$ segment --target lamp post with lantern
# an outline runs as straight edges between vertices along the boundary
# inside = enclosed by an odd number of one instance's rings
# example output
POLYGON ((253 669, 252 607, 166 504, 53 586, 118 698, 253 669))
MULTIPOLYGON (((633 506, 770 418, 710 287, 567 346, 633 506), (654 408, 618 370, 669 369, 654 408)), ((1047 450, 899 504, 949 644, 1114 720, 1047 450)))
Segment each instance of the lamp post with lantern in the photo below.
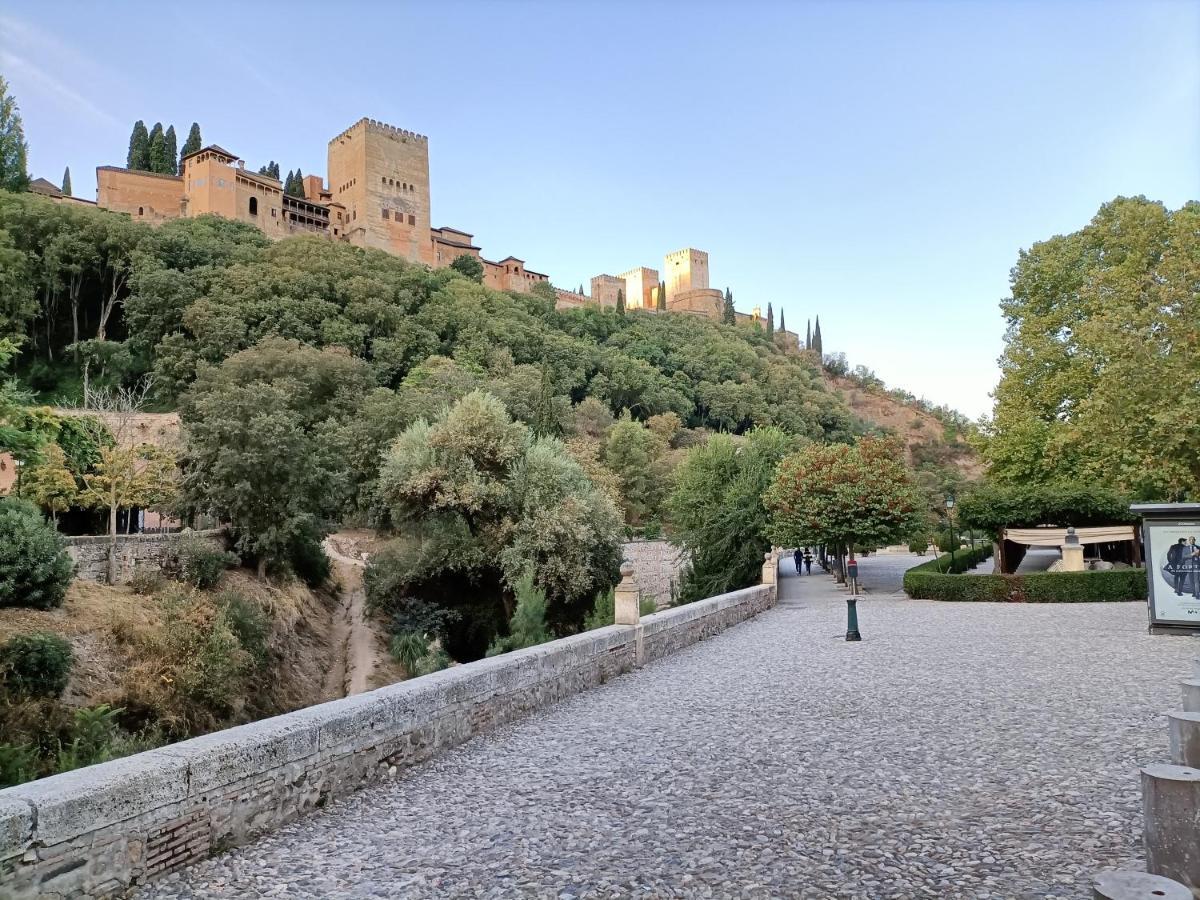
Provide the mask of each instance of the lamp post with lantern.
POLYGON ((953 525, 953 512, 955 505, 955 499, 953 495, 947 495, 945 499, 945 504, 947 519, 947 524, 950 541, 950 570, 953 574, 955 557, 954 556, 956 544, 953 525))

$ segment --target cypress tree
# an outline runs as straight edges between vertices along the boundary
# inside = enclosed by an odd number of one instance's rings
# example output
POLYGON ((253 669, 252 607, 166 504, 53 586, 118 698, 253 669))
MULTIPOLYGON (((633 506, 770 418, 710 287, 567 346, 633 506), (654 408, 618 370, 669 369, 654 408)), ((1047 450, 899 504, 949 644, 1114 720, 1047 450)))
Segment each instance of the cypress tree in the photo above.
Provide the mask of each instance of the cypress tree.
POLYGON ((73 196, 69 166, 66 166, 63 177, 61 191, 66 196, 73 196))
POLYGON ((665 281, 660 281, 659 286, 657 305, 658 310, 663 311, 667 311, 665 281))
POLYGON ((625 315, 625 303, 623 291, 624 290, 618 289, 616 301, 616 310, 619 315, 625 315))
POLYGON ((817 353, 819 357, 823 358, 823 343, 819 315, 816 318, 815 326, 812 337, 813 343, 812 349, 817 353))
POLYGON ((180 151, 179 164, 179 171, 182 171, 182 158, 201 149, 202 145, 200 129, 198 123, 193 122, 189 131, 188 136, 183 145, 180 151))
POLYGON ((733 296, 730 289, 727 286, 725 294, 722 320, 723 324, 736 325, 736 317, 733 300, 733 296))
POLYGON ((305 195, 302 171, 298 167, 296 170, 293 196, 304 199, 305 195))
POLYGON ((782 332, 786 332, 785 317, 784 310, 781 309, 780 315, 779 326, 779 330, 782 332))
POLYGON ((811 320, 807 320, 806 325, 806 336, 804 349, 808 350, 812 350, 812 337, 811 320))
POLYGON ((136 120, 132 130, 127 158, 127 168, 134 170, 145 171, 149 170, 150 165, 149 146, 149 135, 143 120, 136 120))
POLYGON ((766 332, 768 337, 773 337, 775 329, 774 327, 773 306, 769 301, 767 312, 767 319, 766 332))
POLYGON ((167 128, 164 137, 164 141, 166 174, 176 175, 179 173, 178 166, 178 158, 177 137, 173 124, 167 128))
POLYGON ((581 295, 581 296, 584 295, 584 289, 582 283, 580 283, 577 293, 581 295))
POLYGON ((277 180, 279 180, 281 174, 279 164, 272 160, 269 164, 269 171, 271 176, 277 180))
POLYGON ((289 171, 283 183, 283 194, 291 197, 294 186, 294 171, 290 170, 289 171))
POLYGON ((156 123, 149 133, 149 163, 148 170, 155 173, 168 174, 165 153, 165 141, 163 129, 161 123, 156 123))

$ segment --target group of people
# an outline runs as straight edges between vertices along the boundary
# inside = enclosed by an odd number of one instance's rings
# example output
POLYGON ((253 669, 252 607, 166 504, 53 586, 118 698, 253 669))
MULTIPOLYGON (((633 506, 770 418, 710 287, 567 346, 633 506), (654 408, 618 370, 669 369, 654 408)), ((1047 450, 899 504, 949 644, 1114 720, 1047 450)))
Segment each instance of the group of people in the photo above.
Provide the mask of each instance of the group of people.
POLYGON ((1200 546, 1197 545, 1196 538, 1193 536, 1186 539, 1181 538, 1169 548, 1164 573, 1169 575, 1175 594, 1180 596, 1189 591, 1195 599, 1200 599, 1200 546))
POLYGON ((813 556, 808 547, 794 549, 793 556, 797 574, 806 574, 811 575, 813 556))

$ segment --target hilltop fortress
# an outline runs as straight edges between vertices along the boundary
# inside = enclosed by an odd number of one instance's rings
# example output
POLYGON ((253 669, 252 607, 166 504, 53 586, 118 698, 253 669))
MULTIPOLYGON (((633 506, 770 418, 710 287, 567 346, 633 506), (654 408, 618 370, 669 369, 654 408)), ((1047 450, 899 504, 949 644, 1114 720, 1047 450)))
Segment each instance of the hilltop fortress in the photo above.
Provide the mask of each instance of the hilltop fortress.
MULTIPOLYGON (((485 285, 500 290, 529 292, 536 283, 549 281, 548 275, 527 268, 523 259, 511 255, 497 261, 484 258, 471 233, 448 227, 432 227, 428 137, 365 117, 329 141, 327 153, 328 185, 315 174, 303 177, 304 197, 287 196, 279 179, 247 169, 240 158, 215 143, 182 157, 180 175, 165 175, 111 166, 97 167, 97 205, 155 225, 176 218, 213 214, 254 225, 271 239, 312 233, 360 246, 376 248, 433 268, 449 266, 458 256, 469 255, 483 263, 485 285)), ((591 279, 591 295, 556 289, 558 307, 567 308, 596 303, 603 307, 617 306, 619 292, 627 309, 658 310, 660 292, 665 291, 665 310, 721 319, 725 297, 709 285, 708 253, 688 247, 664 256, 662 283, 656 269, 639 267, 617 276, 599 275, 591 279)), ((737 314, 738 321, 762 321, 757 307, 751 315, 737 314)))

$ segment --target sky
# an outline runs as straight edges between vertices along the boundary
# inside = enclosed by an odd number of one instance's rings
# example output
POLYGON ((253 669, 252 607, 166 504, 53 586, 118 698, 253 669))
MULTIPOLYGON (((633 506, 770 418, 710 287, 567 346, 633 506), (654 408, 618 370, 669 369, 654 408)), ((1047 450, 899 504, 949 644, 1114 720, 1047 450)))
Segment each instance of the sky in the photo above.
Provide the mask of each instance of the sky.
POLYGON ((0 68, 22 108, 32 174, 58 183, 69 164, 76 196, 95 198, 95 166, 124 164, 133 121, 174 123, 181 144, 191 123, 255 169, 269 160, 324 176, 328 140, 364 115, 429 136, 433 222, 471 232, 489 259, 515 254, 563 288, 644 265, 661 270, 665 253, 690 246, 709 252, 712 286, 732 289, 739 310, 772 304, 794 331, 819 314, 826 348, 873 370, 887 383, 975 417, 990 412, 1005 324, 998 307, 1022 247, 1084 226, 1104 201, 1139 193, 1173 208, 1200 197, 1200 2, 754 2, 569 2, 308 3, 14 2, 0 8, 0 68))

